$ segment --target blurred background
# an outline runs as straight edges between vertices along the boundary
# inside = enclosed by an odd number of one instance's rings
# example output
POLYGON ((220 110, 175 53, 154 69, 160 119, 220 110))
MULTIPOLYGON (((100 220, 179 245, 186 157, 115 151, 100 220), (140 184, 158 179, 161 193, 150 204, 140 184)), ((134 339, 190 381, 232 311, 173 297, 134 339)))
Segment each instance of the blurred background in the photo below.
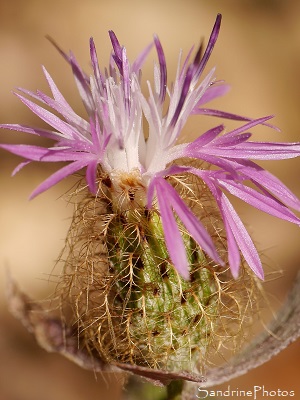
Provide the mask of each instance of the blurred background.
MULTIPOLYGON (((89 37, 94 36, 100 64, 103 68, 108 62, 110 47, 107 31, 112 28, 126 47, 129 58, 133 59, 152 39, 153 33, 158 34, 165 50, 169 72, 169 83, 174 76, 180 47, 185 55, 193 44, 198 45, 202 37, 208 38, 217 13, 223 13, 221 33, 209 65, 217 67, 217 77, 228 82, 233 88, 226 97, 218 100, 211 107, 253 117, 275 114, 274 124, 281 128, 282 134, 263 127, 255 130, 257 140, 297 141, 300 137, 299 114, 300 94, 300 3, 293 0, 186 0, 25 0, 0 0, 0 103, 0 123, 18 123, 37 126, 44 126, 10 91, 18 87, 49 92, 40 65, 45 65, 66 98, 78 112, 82 111, 69 67, 44 36, 49 35, 67 52, 71 48, 84 69, 89 71, 89 37)), ((117 377, 95 377, 93 373, 85 371, 59 356, 47 353, 38 348, 30 334, 8 313, 5 297, 6 274, 7 268, 24 290, 34 298, 43 299, 54 288, 48 282, 48 276, 63 245, 73 208, 67 205, 64 195, 76 181, 75 177, 68 179, 29 203, 28 197, 33 189, 57 168, 50 165, 30 165, 14 177, 9 176, 20 159, 1 150, 0 155, 0 339, 0 400, 70 400, 111 398, 120 399, 120 387, 117 377)), ((283 271, 283 277, 274 280, 271 274, 266 285, 274 310, 281 306, 299 269, 299 232, 297 228, 238 203, 237 207, 259 247, 264 252, 269 271, 283 271)), ((263 385, 270 390, 299 390, 299 368, 300 346, 299 341, 268 363, 244 376, 231 382, 231 388, 250 389, 255 385, 263 385)), ((287 160, 279 162, 268 162, 267 168, 285 182, 300 197, 299 173, 300 160, 287 160)), ((187 137, 194 138, 213 124, 211 120, 201 117, 190 120, 184 132, 187 137)), ((18 133, 1 131, 1 143, 42 143, 40 139, 18 133)), ((152 79, 153 51, 143 73, 144 79, 152 79)))

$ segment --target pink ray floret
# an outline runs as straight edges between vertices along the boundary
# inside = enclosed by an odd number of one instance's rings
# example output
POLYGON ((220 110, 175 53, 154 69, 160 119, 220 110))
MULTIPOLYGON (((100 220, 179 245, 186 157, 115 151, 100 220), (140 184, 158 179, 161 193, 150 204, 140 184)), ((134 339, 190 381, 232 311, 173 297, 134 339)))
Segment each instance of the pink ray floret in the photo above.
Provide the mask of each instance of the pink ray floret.
POLYGON ((86 167, 86 180, 91 192, 97 193, 97 171, 99 167, 111 177, 118 171, 129 173, 139 171, 141 181, 147 192, 145 206, 149 208, 156 202, 160 212, 168 253, 175 267, 184 278, 189 278, 189 267, 183 240, 175 216, 179 218, 186 229, 207 255, 218 264, 223 265, 212 239, 199 219, 194 215, 185 202, 167 180, 168 176, 180 174, 192 174, 200 177, 210 190, 220 210, 227 236, 229 261, 233 277, 238 276, 242 254, 250 267, 259 278, 263 279, 264 275, 259 255, 249 234, 226 194, 227 192, 262 211, 281 219, 300 225, 300 220, 290 209, 300 210, 300 200, 279 180, 252 160, 279 160, 298 157, 300 153, 300 143, 258 142, 250 140, 252 136, 249 130, 261 125, 276 129, 269 124, 270 116, 255 119, 205 107, 207 103, 227 93, 229 87, 221 81, 216 80, 214 68, 203 74, 219 34, 222 15, 218 15, 206 48, 201 44, 192 59, 193 47, 183 61, 180 53, 176 76, 172 85, 168 86, 166 61, 162 44, 157 36, 131 64, 128 60, 125 47, 121 46, 114 32, 109 32, 112 48, 108 70, 102 71, 99 65, 94 40, 90 40, 92 75, 88 76, 81 68, 73 54, 66 54, 55 45, 71 67, 79 93, 87 114, 85 118, 77 115, 57 87, 47 70, 42 68, 53 97, 39 91, 35 93, 22 89, 16 94, 23 103, 51 128, 45 129, 16 124, 2 124, 1 128, 42 136, 54 140, 54 145, 48 148, 31 145, 2 144, 1 147, 25 159, 13 172, 17 172, 31 161, 52 162, 63 161, 68 162, 37 187, 30 197, 38 195, 73 173, 86 167), (190 115, 207 115, 244 122, 237 128, 226 132, 224 125, 218 125, 201 134, 192 142, 178 144, 178 139, 190 115), (145 96, 140 89, 141 68, 154 47, 159 61, 154 66, 154 86, 147 82, 149 94, 145 96), (182 158, 203 161, 208 165, 207 169, 191 167, 181 163, 182 158), (143 124, 148 123, 146 140, 143 124))

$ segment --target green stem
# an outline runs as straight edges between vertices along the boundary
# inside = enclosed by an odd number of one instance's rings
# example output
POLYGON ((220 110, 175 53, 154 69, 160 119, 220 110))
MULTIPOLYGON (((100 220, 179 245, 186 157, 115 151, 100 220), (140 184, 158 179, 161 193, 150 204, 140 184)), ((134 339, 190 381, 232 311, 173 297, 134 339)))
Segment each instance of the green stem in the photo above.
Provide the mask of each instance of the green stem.
POLYGON ((167 396, 166 400, 180 400, 181 398, 184 383, 182 380, 178 380, 176 381, 172 381, 167 387, 167 396))
POLYGON ((133 376, 131 376, 127 384, 124 392, 124 396, 123 400, 181 400, 182 390, 183 390, 184 382, 182 381, 173 381, 166 387, 158 387, 153 385, 149 383, 144 382, 133 376))

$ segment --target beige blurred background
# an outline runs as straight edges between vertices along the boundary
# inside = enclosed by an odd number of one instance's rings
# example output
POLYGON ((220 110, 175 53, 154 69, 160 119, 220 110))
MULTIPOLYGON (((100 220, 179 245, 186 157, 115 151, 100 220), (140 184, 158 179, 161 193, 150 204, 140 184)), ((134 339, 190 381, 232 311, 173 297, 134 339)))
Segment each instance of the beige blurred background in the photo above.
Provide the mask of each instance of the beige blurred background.
MULTIPOLYGON (((299 115, 300 103, 300 3, 292 0, 110 0, 0 0, 0 81, 0 123, 20 123, 42 127, 41 123, 10 91, 17 87, 48 91, 40 66, 45 65, 66 97, 77 111, 82 110, 68 66, 46 39, 44 35, 50 35, 66 50, 72 49, 87 71, 89 67, 89 37, 94 36, 101 65, 107 66, 110 49, 107 31, 113 28, 132 59, 151 41, 153 33, 157 33, 163 43, 169 68, 169 78, 174 77, 179 48, 187 52, 192 44, 198 44, 202 37, 208 38, 217 13, 223 13, 221 33, 209 65, 217 67, 217 76, 231 84, 232 90, 226 97, 215 102, 212 107, 253 117, 275 114, 274 123, 281 128, 282 134, 263 128, 256 129, 258 140, 298 141, 300 137, 299 115)), ((0 400, 67 400, 121 398, 116 377, 108 385, 100 375, 96 380, 92 372, 87 372, 60 357, 40 350, 31 337, 7 311, 5 299, 5 284, 7 267, 26 291, 36 298, 44 298, 52 289, 47 280, 64 241, 73 207, 68 207, 63 195, 77 181, 72 177, 32 201, 27 200, 32 190, 56 168, 48 165, 30 165, 12 179, 10 173, 20 160, 1 150, 0 157, 0 228, 0 400)), ((298 228, 239 204, 238 208, 260 248, 265 251, 267 262, 272 270, 284 270, 284 276, 266 285, 267 291, 271 293, 274 310, 281 305, 299 269, 300 248, 298 228)), ((253 385, 263 385, 270 390, 297 390, 300 399, 299 371, 300 347, 299 341, 269 363, 230 383, 233 388, 252 389, 253 385)), ((268 162, 268 168, 300 196, 299 174, 300 160, 268 162)), ((194 119, 187 125, 185 132, 190 138, 195 137, 212 123, 203 117, 194 119)), ((34 138, 11 132, 1 132, 1 142, 19 142, 42 143, 34 138)), ((144 77, 152 78, 152 62, 148 62, 144 77)), ((149 59, 156 57, 153 51, 149 59)))

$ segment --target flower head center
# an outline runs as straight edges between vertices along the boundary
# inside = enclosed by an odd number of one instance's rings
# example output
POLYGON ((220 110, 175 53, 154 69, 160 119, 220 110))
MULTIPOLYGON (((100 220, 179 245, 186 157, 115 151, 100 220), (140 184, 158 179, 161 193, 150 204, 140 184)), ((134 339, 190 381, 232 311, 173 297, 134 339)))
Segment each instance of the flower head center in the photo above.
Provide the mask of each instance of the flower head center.
POLYGON ((114 210, 120 212, 140 207, 144 207, 146 203, 146 187, 142 181, 142 177, 140 172, 137 168, 133 168, 130 172, 122 170, 115 170, 112 172, 110 177, 112 182, 112 199, 114 210))

